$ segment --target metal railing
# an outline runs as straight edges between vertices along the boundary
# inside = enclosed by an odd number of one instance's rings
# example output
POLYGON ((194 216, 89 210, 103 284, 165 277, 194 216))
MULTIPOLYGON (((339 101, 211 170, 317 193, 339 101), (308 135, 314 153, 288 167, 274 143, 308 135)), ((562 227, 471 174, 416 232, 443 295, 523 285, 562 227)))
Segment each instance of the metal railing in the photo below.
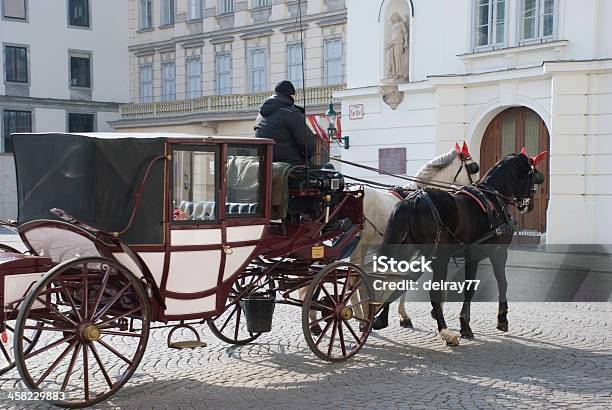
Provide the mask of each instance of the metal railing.
MULTIPOLYGON (((223 113, 235 111, 253 111, 258 109, 262 101, 269 96, 272 92, 261 92, 259 93, 203 96, 195 99, 136 104, 125 104, 120 106, 120 114, 122 120, 168 117, 172 117, 197 114, 216 113, 223 113)), ((332 85, 334 86, 311 87, 305 90, 307 106, 312 105, 324 105, 333 100, 333 92, 344 88, 344 85, 332 85)), ((296 104, 303 105, 303 90, 297 90, 296 104)))

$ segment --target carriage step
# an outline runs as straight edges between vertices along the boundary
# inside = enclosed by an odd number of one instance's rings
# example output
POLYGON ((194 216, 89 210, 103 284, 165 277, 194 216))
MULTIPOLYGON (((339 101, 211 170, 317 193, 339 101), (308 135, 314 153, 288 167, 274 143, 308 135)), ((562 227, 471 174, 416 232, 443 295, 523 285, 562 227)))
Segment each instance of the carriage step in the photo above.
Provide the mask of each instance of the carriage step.
POLYGON ((182 341, 172 342, 168 345, 170 348, 177 349, 191 349, 205 347, 208 345, 206 343, 198 340, 193 340, 191 341, 182 341))
POLYGON ((201 341, 200 336, 197 330, 190 325, 181 323, 181 324, 174 326, 169 333, 167 339, 167 347, 175 349, 191 349, 205 347, 208 345, 205 342, 201 341), (172 337, 175 331, 181 329, 185 329, 193 333, 196 339, 195 340, 179 341, 172 341, 172 337))

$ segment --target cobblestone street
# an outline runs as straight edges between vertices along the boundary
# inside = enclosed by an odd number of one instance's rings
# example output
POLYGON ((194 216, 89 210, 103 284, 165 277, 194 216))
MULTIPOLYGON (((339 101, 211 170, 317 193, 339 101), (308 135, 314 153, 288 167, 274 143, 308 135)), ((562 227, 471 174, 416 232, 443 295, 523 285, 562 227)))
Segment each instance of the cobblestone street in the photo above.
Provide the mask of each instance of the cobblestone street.
MULTIPOLYGON (((209 347, 193 350, 173 350, 166 347, 167 329, 153 331, 143 360, 137 372, 119 393, 99 408, 275 408, 499 408, 554 408, 567 407, 610 408, 612 404, 612 334, 610 325, 612 303, 518 303, 510 305, 510 331, 505 335, 495 329, 496 303, 477 303, 473 305, 472 327, 478 339, 462 342, 458 348, 445 347, 436 334, 434 321, 429 316, 429 303, 418 303, 408 306, 416 328, 412 330, 400 328, 394 315, 389 329, 372 333, 365 348, 349 362, 335 365, 321 362, 308 349, 302 335, 298 309, 278 305, 273 330, 248 346, 232 347, 218 341, 204 325, 200 328, 209 347)), ((7 395, 10 390, 23 390, 16 369, 0 377, 1 408, 32 408, 36 403, 8 402, 7 395)), ((447 320, 456 331, 460 304, 449 303, 445 308, 448 313, 447 320)))

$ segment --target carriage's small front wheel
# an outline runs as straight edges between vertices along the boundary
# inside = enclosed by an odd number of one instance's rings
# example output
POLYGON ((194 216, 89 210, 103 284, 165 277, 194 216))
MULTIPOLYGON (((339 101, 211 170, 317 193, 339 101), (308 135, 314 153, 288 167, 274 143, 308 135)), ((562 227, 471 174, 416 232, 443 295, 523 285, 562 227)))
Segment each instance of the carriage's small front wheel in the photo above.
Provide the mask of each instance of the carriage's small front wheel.
MULTIPOLYGON (((15 367, 14 358, 14 346, 15 320, 6 321, 4 333, 0 338, 0 376, 11 370, 15 367)), ((22 342, 24 345, 23 349, 26 354, 31 351, 39 340, 43 323, 35 321, 28 321, 28 326, 29 330, 25 332, 22 342)))
POLYGON ((364 346, 372 327, 374 309, 370 306, 373 301, 373 293, 363 271, 356 265, 344 262, 337 262, 327 266, 316 275, 309 287, 304 299, 302 310, 302 325, 305 339, 310 349, 321 359, 332 362, 338 362, 346 360, 353 356, 364 346), (318 327, 322 328, 319 334, 318 327))
POLYGON ((55 267, 42 277, 30 290, 20 308, 15 330, 15 363, 24 383, 31 390, 39 393, 41 398, 57 406, 76 408, 91 406, 109 398, 127 382, 137 368, 143 356, 148 339, 151 315, 149 301, 141 281, 126 268, 113 260, 97 257, 89 257, 67 261, 55 267), (40 339, 33 349, 25 350, 23 343, 18 343, 30 330, 41 330, 40 339), (30 324, 33 320, 44 325, 40 328, 30 324))
POLYGON ((252 333, 248 331, 244 314, 239 302, 246 294, 259 289, 268 289, 273 285, 268 278, 263 277, 255 272, 245 272, 239 276, 233 285, 228 296, 224 312, 218 316, 207 320, 208 325, 214 335, 221 340, 227 343, 235 345, 245 345, 257 339, 263 333, 252 333))

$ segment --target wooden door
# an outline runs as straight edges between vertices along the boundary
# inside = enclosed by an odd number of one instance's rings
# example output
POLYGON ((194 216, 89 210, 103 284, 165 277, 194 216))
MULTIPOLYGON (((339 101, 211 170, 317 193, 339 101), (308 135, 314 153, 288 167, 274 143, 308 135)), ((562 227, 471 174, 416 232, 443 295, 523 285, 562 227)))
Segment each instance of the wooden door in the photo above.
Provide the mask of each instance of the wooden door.
MULTIPOLYGON (((542 151, 549 151, 549 134, 546 126, 542 119, 534 111, 524 107, 515 107, 506 110, 496 116, 491 122, 487 128, 484 135, 480 153, 481 177, 494 165, 507 154, 520 151, 522 147, 526 148, 528 155, 532 156, 542 151)), ((545 183, 539 186, 535 198, 535 205, 533 211, 522 216, 511 206, 511 212, 519 223, 516 241, 521 244, 538 244, 540 237, 546 230, 546 211, 549 199, 549 162, 547 157, 540 164, 538 168, 545 176, 545 183)))

